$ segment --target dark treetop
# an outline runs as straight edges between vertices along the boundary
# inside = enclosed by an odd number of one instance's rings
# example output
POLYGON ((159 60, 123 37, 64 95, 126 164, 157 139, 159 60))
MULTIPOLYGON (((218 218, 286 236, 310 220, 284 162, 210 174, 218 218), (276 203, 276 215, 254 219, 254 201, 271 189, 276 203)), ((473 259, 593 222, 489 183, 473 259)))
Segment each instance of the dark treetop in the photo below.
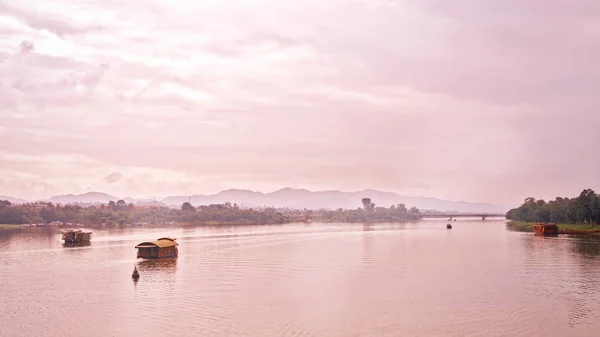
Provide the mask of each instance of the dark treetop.
POLYGON ((524 202, 520 207, 512 209, 506 214, 506 218, 510 220, 529 222, 543 222, 583 224, 600 224, 600 198, 592 189, 587 189, 582 191, 580 195, 574 198, 558 197, 553 201, 536 200, 532 197, 526 198, 524 202))

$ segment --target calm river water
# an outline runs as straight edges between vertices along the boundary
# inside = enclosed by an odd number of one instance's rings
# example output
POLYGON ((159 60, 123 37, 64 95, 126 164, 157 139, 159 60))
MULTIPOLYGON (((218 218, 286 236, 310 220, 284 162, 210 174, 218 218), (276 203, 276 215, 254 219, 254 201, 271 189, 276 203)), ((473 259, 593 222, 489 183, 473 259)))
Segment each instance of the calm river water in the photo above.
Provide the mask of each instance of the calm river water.
POLYGON ((452 230, 446 230, 444 221, 425 221, 413 224, 379 224, 375 225, 323 224, 249 227, 95 230, 91 246, 75 248, 63 247, 58 232, 46 229, 0 230, 0 254, 1 336, 362 336, 595 336, 600 336, 600 237, 536 237, 531 234, 508 231, 503 221, 491 220, 454 221, 452 230), (164 236, 176 236, 180 245, 178 259, 151 261, 136 260, 135 244, 164 236), (135 263, 142 275, 137 284, 130 278, 135 263))

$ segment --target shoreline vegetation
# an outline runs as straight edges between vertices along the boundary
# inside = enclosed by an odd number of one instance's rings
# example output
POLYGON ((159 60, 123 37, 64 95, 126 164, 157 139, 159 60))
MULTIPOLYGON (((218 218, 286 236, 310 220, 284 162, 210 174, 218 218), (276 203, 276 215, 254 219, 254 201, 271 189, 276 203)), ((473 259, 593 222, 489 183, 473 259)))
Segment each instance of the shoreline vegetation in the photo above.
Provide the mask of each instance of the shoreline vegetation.
POLYGON ((560 197, 547 202, 541 199, 537 200, 532 197, 527 197, 522 205, 507 212, 506 219, 510 220, 507 225, 517 230, 532 231, 532 226, 536 223, 553 223, 558 225, 560 234, 591 234, 600 233, 600 197, 591 189, 586 189, 581 192, 579 196, 574 198, 560 197))
POLYGON ((267 207, 254 209, 240 207, 236 204, 229 203, 194 206, 186 202, 178 209, 152 205, 140 206, 125 203, 122 199, 97 206, 84 207, 76 204, 54 204, 47 202, 16 204, 0 200, 0 223, 15 224, 10 227, 31 226, 84 227, 97 228, 140 227, 171 226, 175 227, 196 226, 232 226, 255 225, 270 225, 291 223, 330 222, 356 223, 399 222, 415 221, 421 219, 422 213, 415 207, 408 209, 404 204, 394 205, 388 208, 378 207, 368 198, 363 198, 362 207, 352 210, 302 210, 267 207))
MULTIPOLYGON (((559 234, 600 234, 600 226, 595 225, 591 224, 557 224, 559 230, 559 234)), ((533 232, 533 225, 539 222, 527 222, 511 220, 507 222, 507 226, 513 229, 518 231, 529 232, 533 232)))
POLYGON ((20 228, 20 224, 0 224, 0 229, 13 229, 20 228))

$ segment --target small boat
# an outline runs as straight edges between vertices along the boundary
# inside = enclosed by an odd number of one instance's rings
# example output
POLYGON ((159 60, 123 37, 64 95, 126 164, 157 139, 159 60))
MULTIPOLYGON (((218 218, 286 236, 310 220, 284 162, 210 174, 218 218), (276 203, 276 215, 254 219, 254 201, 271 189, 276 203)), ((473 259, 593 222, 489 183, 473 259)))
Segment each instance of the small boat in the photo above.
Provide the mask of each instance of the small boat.
POLYGON ((544 236, 554 235, 554 236, 559 234, 559 230, 557 225, 553 224, 541 223, 538 223, 534 224, 533 229, 535 235, 546 235, 544 236))
POLYGON ((75 243, 88 242, 91 240, 92 232, 87 230, 77 229, 70 229, 68 230, 64 230, 60 233, 62 233, 62 238, 65 242, 66 243, 75 243))
POLYGON ((448 229, 452 229, 452 225, 451 224, 447 224, 446 228, 448 229))
POLYGON ((136 266, 134 266, 134 270, 132 274, 132 278, 134 279, 138 279, 140 276, 136 266))

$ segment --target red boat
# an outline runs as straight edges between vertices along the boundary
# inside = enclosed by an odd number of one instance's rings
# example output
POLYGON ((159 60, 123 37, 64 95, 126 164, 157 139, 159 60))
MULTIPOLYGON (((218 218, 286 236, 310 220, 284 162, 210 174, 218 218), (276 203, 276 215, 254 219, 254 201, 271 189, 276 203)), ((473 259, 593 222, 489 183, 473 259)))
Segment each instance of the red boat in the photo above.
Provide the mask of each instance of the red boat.
POLYGON ((533 230, 536 235, 557 235, 559 234, 559 230, 557 225, 553 224, 546 224, 538 223, 533 226, 533 230))

